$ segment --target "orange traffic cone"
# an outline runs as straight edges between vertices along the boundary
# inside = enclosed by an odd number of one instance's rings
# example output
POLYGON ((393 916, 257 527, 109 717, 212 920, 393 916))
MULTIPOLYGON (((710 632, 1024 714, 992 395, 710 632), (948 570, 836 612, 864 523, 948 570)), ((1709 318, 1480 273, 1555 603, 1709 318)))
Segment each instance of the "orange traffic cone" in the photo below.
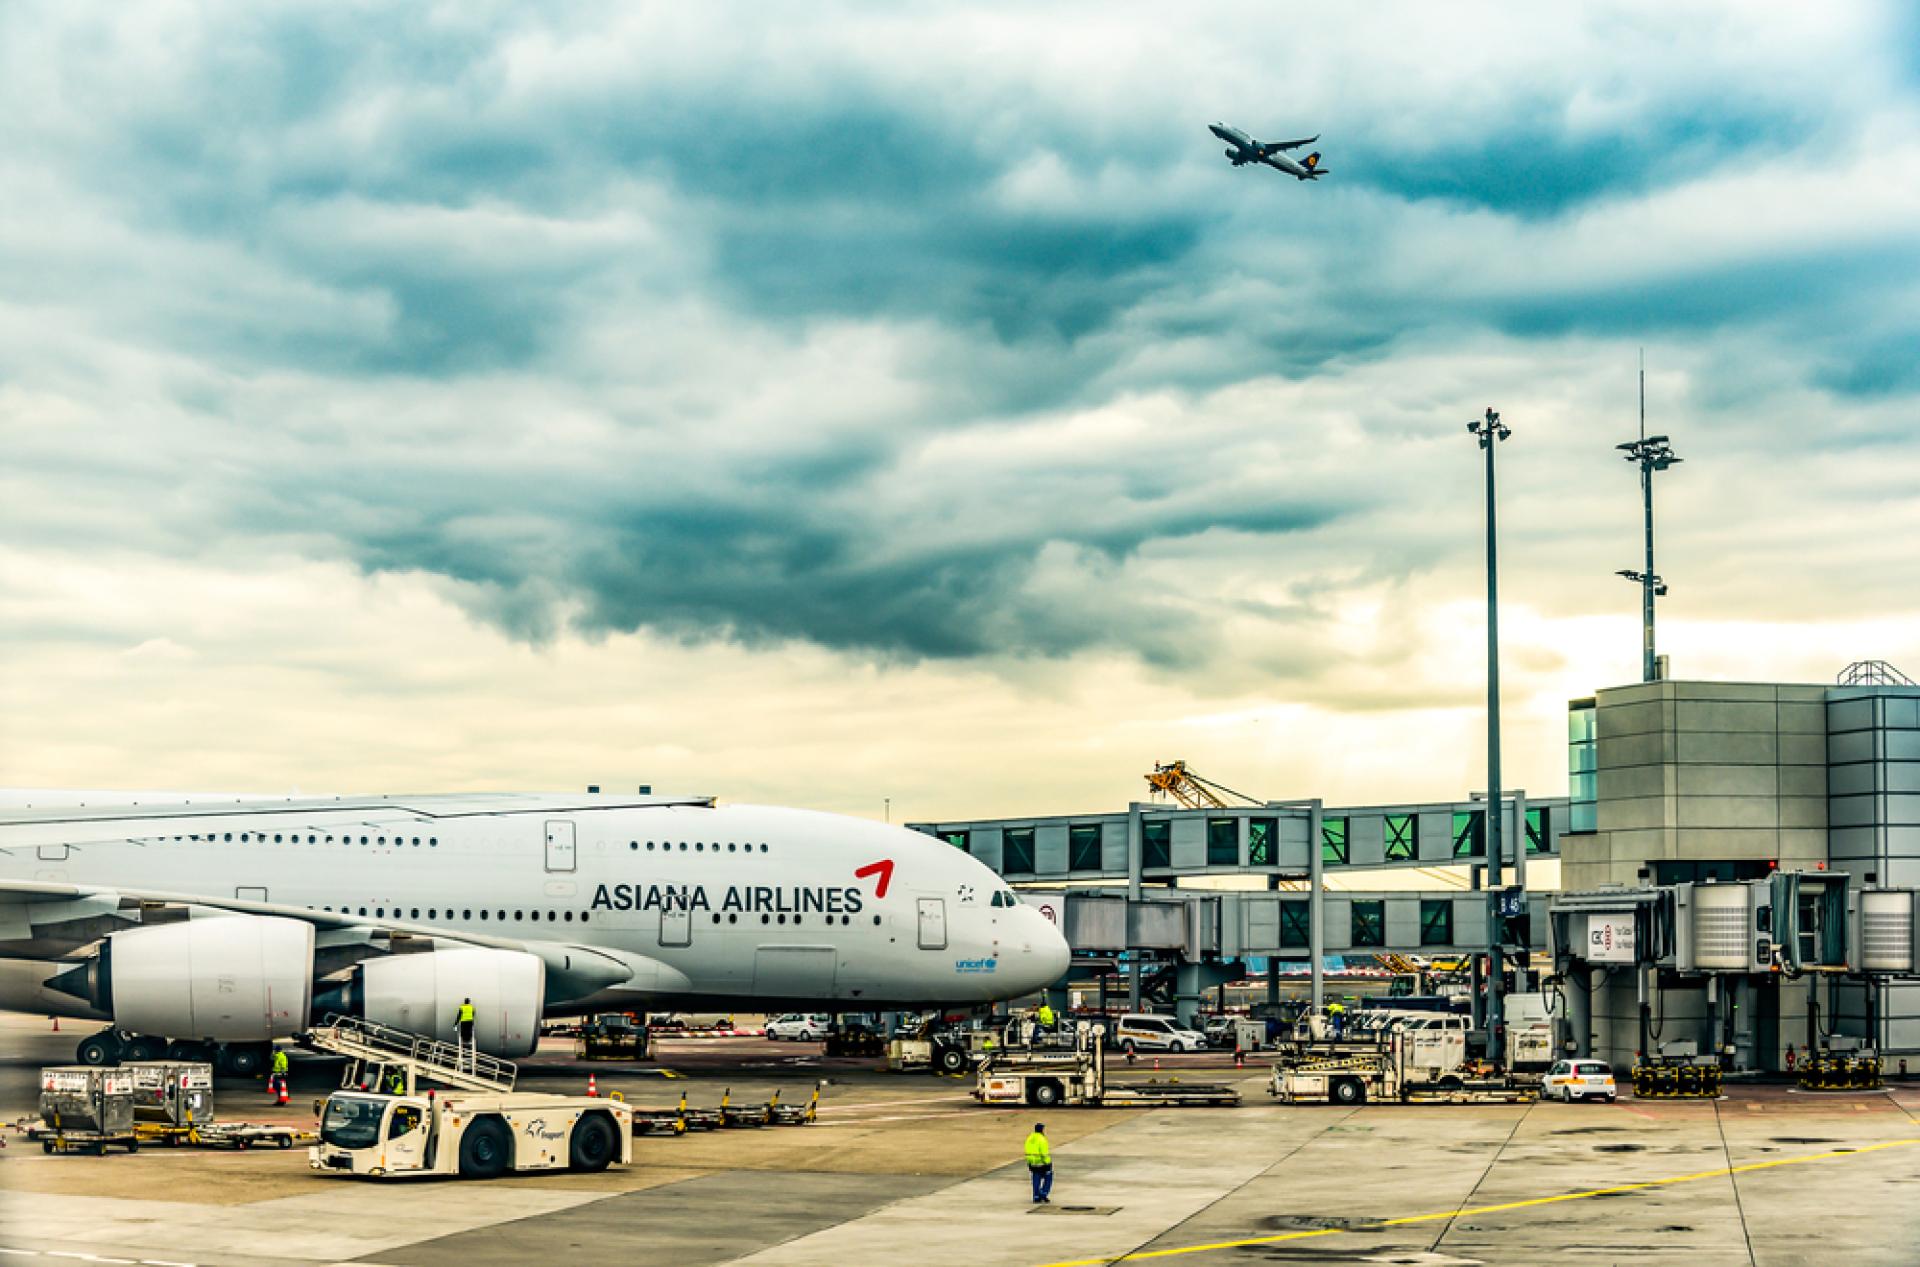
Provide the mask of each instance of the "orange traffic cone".
POLYGON ((1244 1068, 1244 1053, 1240 1048, 1235 1048, 1235 1068, 1244 1068))
POLYGON ((1160 1059, 1157 1055, 1154 1060, 1153 1068, 1155 1072, 1159 1071, 1161 1066, 1160 1063, 1160 1059))
POLYGON ((56 1033, 60 1032, 59 1021, 59 1017, 55 1016, 51 1018, 52 1022, 52 1032, 56 1033))
POLYGON ((586 1093, 589 1098, 597 1097, 597 1083, 595 1074, 590 1071, 589 1076, 588 1088, 586 1093))

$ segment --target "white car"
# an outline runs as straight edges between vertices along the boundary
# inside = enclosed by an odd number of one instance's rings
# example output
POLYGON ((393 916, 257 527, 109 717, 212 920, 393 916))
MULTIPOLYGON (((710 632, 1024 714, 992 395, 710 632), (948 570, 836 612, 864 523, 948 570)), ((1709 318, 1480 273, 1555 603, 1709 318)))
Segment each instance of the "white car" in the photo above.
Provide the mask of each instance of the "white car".
POLYGON ((785 1014, 768 1022, 765 1027, 765 1036, 771 1040, 817 1041, 825 1038, 829 1030, 831 1018, 823 1014, 785 1014))
POLYGON ((1124 1051, 1163 1051, 1174 1053, 1205 1050, 1207 1044, 1204 1034, 1181 1026, 1176 1018, 1141 1014, 1129 1014, 1121 1017, 1110 1037, 1110 1043, 1124 1051))
POLYGON ((1611 1103, 1617 1100, 1617 1086, 1611 1067, 1604 1062, 1593 1060, 1564 1060, 1554 1064, 1543 1079, 1541 1095, 1542 1099, 1557 1098, 1569 1103, 1579 1100, 1599 1099, 1611 1103))

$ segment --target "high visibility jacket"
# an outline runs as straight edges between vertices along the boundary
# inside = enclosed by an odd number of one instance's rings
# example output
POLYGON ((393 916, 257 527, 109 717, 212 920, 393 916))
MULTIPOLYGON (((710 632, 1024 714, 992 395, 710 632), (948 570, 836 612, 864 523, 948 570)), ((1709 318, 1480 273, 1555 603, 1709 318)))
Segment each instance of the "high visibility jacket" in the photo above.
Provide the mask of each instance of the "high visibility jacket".
POLYGON ((1042 1005, 1037 1011, 1037 1018, 1040 1024, 1045 1027, 1052 1027, 1055 1022, 1055 1015, 1050 1006, 1042 1005))
POLYGON ((1047 1138, 1041 1133, 1036 1131, 1029 1134, 1025 1142, 1025 1154, 1027 1163, 1030 1167, 1049 1166, 1051 1162, 1050 1148, 1047 1138))
POLYGON ((475 1020, 475 1010, 472 1004, 462 1004, 459 1009, 458 1014, 458 1020, 466 1024, 475 1020))
POLYGON ((404 1075, 397 1072, 391 1075, 389 1083, 391 1093, 395 1095, 404 1095, 406 1088, 404 1075))
POLYGON ((271 1073, 282 1076, 288 1072, 289 1064, 288 1057, 284 1051, 276 1049, 273 1054, 270 1069, 271 1073))

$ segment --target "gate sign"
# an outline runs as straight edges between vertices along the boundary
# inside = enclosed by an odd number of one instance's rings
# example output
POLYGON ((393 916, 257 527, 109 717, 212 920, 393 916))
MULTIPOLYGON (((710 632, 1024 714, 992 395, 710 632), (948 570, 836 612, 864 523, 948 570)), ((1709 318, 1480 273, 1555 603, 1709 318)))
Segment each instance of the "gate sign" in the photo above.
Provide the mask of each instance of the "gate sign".
POLYGON ((1064 932, 1065 892, 1047 892, 1025 891, 1020 894, 1024 904, 1034 907, 1057 929, 1064 932))
POLYGON ((1630 964, 1636 962, 1636 944, 1634 918, 1631 913, 1618 914, 1592 914, 1588 916, 1588 932, 1585 958, 1588 963, 1621 963, 1630 964))

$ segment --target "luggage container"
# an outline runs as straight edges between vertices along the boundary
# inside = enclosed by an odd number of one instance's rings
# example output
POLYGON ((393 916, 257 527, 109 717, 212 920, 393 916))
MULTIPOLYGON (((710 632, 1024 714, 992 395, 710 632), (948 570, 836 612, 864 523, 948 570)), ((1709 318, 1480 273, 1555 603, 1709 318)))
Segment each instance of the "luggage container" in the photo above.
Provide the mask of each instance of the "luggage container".
POLYGON ((134 1125, 133 1075, 124 1069, 83 1066, 48 1067, 42 1070, 40 1104, 42 1127, 28 1132, 30 1138, 37 1138, 46 1152, 82 1150, 100 1154, 110 1145, 138 1151, 134 1125))
POLYGON ((134 1095, 134 1117, 137 1122, 179 1127, 204 1125, 215 1121, 212 1064, 200 1062, 149 1061, 128 1063, 121 1066, 132 1074, 134 1095))

